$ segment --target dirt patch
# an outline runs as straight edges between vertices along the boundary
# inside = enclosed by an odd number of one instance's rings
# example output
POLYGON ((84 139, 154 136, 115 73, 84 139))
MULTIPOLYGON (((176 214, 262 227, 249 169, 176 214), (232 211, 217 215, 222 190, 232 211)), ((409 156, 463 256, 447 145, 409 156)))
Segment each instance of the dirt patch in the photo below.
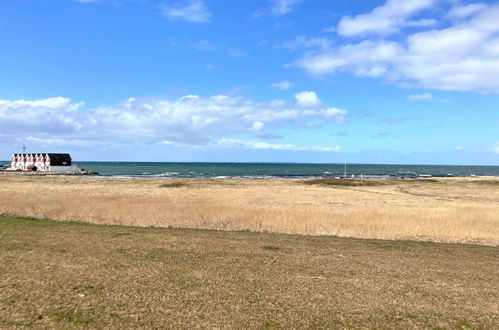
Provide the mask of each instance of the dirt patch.
POLYGON ((490 186, 499 187, 499 180, 479 180, 477 181, 473 181, 474 183, 479 185, 490 186))
POLYGON ((170 182, 164 183, 160 185, 159 186, 159 187, 164 188, 182 188, 191 186, 188 183, 179 181, 174 181, 176 182, 170 182))
POLYGON ((358 187, 379 186, 393 184, 395 180, 387 179, 347 179, 325 178, 315 179, 303 181, 303 184, 310 185, 316 185, 329 186, 336 187, 334 186, 345 187, 358 187))

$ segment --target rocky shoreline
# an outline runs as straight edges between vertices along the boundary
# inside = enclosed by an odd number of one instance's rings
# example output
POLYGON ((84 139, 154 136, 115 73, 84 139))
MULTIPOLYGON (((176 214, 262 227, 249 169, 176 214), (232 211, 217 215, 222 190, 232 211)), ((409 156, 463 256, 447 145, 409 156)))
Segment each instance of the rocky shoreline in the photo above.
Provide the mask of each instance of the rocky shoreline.
POLYGON ((85 170, 81 169, 83 170, 71 171, 45 171, 47 172, 37 171, 30 172, 24 171, 0 171, 0 176, 49 176, 60 175, 69 176, 86 175, 97 175, 100 173, 93 171, 89 170, 85 170))

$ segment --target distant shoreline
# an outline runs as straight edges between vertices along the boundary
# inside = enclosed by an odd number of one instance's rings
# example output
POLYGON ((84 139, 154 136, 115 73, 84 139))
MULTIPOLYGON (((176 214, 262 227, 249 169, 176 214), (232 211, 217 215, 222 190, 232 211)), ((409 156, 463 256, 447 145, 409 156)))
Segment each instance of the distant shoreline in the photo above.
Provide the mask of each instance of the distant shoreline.
MULTIPOLYGON (((76 166, 89 172, 68 173, 71 175, 93 175, 97 173, 104 177, 125 177, 134 178, 138 177, 187 178, 314 178, 329 177, 382 178, 459 177, 499 177, 499 166, 464 166, 442 165, 391 165, 369 164, 315 164, 293 163, 240 163, 176 162, 75 162, 76 166)), ((58 175, 64 175, 61 171, 58 175)))
POLYGON ((84 170, 80 171, 66 171, 54 172, 45 171, 47 172, 37 171, 33 172, 21 171, 0 171, 0 176, 91 176, 95 178, 110 179, 114 178, 137 179, 151 179, 155 178, 162 179, 316 179, 320 178, 343 179, 362 179, 366 180, 373 179, 418 179, 422 180, 434 178, 498 178, 499 176, 491 175, 412 175, 414 176, 400 175, 401 176, 387 174, 355 176, 349 175, 345 177, 341 175, 254 175, 241 175, 231 176, 227 175, 205 176, 188 176, 174 175, 152 174, 133 174, 129 175, 121 174, 103 174, 89 170, 84 170))
POLYGON ((362 179, 366 180, 373 179, 418 179, 422 180, 434 178, 499 178, 499 175, 434 175, 430 174, 426 175, 393 175, 387 174, 357 175, 347 175, 346 177, 342 175, 310 175, 306 174, 280 175, 225 175, 187 176, 172 174, 105 174, 90 170, 83 170, 79 171, 37 171, 33 172, 21 171, 0 171, 0 176, 91 176, 95 178, 110 179, 114 178, 135 179, 152 179, 156 178, 161 179, 317 179, 321 178, 342 179, 362 179))
POLYGON ((71 176, 94 175, 98 175, 99 173, 94 171, 86 170, 80 170, 78 171, 30 171, 32 172, 24 171, 0 171, 0 176, 51 176, 55 175, 60 176, 71 176))

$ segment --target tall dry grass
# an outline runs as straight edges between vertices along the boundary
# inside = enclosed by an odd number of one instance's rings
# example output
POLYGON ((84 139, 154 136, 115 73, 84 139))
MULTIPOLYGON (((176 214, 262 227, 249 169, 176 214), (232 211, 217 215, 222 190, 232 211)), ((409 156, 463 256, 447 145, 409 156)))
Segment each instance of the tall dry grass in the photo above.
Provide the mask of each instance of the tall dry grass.
POLYGON ((411 180, 393 180, 370 186, 331 186, 319 184, 309 185, 300 180, 202 179, 177 180, 169 179, 107 179, 64 177, 0 177, 0 214, 66 220, 77 220, 99 223, 144 226, 203 228, 221 230, 243 230, 368 238, 429 240, 443 242, 458 242, 499 245, 499 179, 441 179, 437 181, 411 180))

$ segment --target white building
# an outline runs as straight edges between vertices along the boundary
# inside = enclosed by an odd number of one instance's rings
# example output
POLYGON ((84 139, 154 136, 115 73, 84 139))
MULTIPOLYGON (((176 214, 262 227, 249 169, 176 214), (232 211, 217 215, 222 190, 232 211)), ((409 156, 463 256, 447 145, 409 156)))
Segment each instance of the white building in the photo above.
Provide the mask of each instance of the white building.
POLYGON ((75 171, 79 170, 77 167, 72 165, 72 160, 70 154, 48 153, 24 153, 22 154, 14 154, 11 159, 11 166, 7 170, 14 171, 75 171))

